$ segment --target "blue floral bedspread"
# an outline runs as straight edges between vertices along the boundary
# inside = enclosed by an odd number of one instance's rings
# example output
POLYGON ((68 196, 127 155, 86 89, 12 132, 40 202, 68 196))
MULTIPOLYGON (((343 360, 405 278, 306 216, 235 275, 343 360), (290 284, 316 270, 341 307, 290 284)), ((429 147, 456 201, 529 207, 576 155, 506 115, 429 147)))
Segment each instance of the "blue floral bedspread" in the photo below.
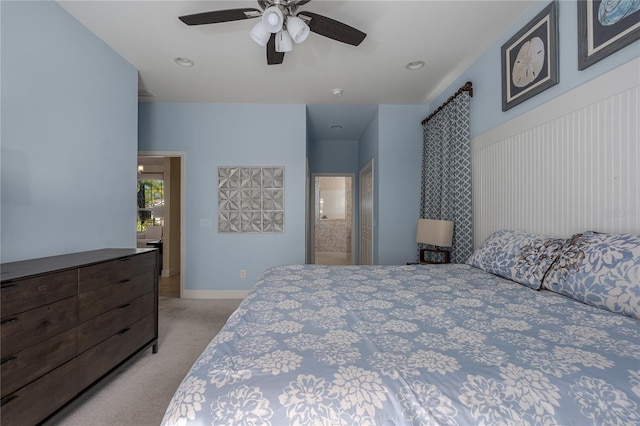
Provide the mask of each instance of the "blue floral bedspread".
POLYGON ((349 266, 292 265, 272 268, 261 275, 251 292, 191 368, 171 400, 162 424, 166 425, 469 425, 473 424, 496 425, 512 424, 541 425, 640 425, 640 321, 574 301, 556 293, 534 290, 467 265, 349 266))

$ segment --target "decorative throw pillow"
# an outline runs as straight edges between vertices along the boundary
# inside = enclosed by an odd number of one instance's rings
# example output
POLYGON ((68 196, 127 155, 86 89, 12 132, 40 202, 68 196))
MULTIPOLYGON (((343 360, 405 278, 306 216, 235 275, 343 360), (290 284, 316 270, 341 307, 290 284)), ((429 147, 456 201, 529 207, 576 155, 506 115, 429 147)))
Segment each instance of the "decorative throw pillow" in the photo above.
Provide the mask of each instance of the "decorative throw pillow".
POLYGON ((610 311, 640 319, 640 237, 622 234, 607 234, 592 232, 584 232, 573 236, 570 242, 549 271, 543 282, 543 287, 550 290, 570 297, 590 305, 606 309, 610 311))
POLYGON ((504 277, 534 289, 539 289, 545 275, 562 250, 567 240, 517 231, 502 230, 494 233, 472 254, 467 263, 490 273, 504 277))

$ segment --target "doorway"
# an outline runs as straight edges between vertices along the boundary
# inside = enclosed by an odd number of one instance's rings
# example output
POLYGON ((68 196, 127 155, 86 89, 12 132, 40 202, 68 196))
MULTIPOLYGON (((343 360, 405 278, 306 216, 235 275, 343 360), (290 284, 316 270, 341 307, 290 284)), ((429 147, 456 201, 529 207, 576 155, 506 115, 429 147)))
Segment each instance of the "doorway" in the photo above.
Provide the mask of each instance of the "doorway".
POLYGON ((353 233, 354 229, 353 216, 353 174, 313 174, 313 209, 314 213, 313 220, 313 256, 312 263, 327 265, 353 265, 354 244, 353 233))
POLYGON ((183 259, 182 221, 183 213, 184 152, 139 152, 138 157, 138 246, 140 246, 140 219, 150 216, 150 223, 157 233, 161 233, 154 246, 160 249, 160 277, 159 284, 160 296, 177 298, 182 297, 182 291, 184 278, 183 259), (141 199, 149 185, 151 203, 143 203, 141 199), (140 194, 143 186, 145 190, 140 194))

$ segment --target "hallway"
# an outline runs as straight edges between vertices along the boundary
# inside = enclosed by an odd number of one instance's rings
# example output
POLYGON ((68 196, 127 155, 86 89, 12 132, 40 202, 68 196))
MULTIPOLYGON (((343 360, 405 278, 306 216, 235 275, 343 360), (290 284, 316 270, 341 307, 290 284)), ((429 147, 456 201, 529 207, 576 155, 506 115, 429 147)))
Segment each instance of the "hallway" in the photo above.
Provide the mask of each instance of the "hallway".
POLYGON ((180 274, 169 277, 159 277, 159 297, 176 298, 180 298, 180 274))

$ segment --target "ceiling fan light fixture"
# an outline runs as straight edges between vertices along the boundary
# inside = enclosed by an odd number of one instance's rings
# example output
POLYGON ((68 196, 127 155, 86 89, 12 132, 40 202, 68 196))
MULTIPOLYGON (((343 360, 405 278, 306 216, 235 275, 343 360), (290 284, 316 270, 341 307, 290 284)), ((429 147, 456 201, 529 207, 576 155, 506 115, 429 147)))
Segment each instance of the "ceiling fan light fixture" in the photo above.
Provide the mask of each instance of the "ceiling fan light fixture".
POLYGON ((287 31, 281 30, 276 34, 276 38, 275 42, 276 52, 289 52, 293 50, 293 41, 291 37, 287 31))
POLYGON ((267 30, 272 33, 276 33, 281 30, 284 22, 284 17, 282 11, 276 6, 271 6, 264 11, 262 18, 262 22, 267 30))
POLYGON ((263 21, 258 21, 252 28, 250 32, 250 36, 252 40, 262 47, 266 46, 269 40, 271 34, 262 22, 263 21))
POLYGON ((302 43, 308 36, 310 32, 310 28, 303 20, 299 18, 294 16, 290 16, 287 20, 287 30, 289 34, 295 43, 302 43))

